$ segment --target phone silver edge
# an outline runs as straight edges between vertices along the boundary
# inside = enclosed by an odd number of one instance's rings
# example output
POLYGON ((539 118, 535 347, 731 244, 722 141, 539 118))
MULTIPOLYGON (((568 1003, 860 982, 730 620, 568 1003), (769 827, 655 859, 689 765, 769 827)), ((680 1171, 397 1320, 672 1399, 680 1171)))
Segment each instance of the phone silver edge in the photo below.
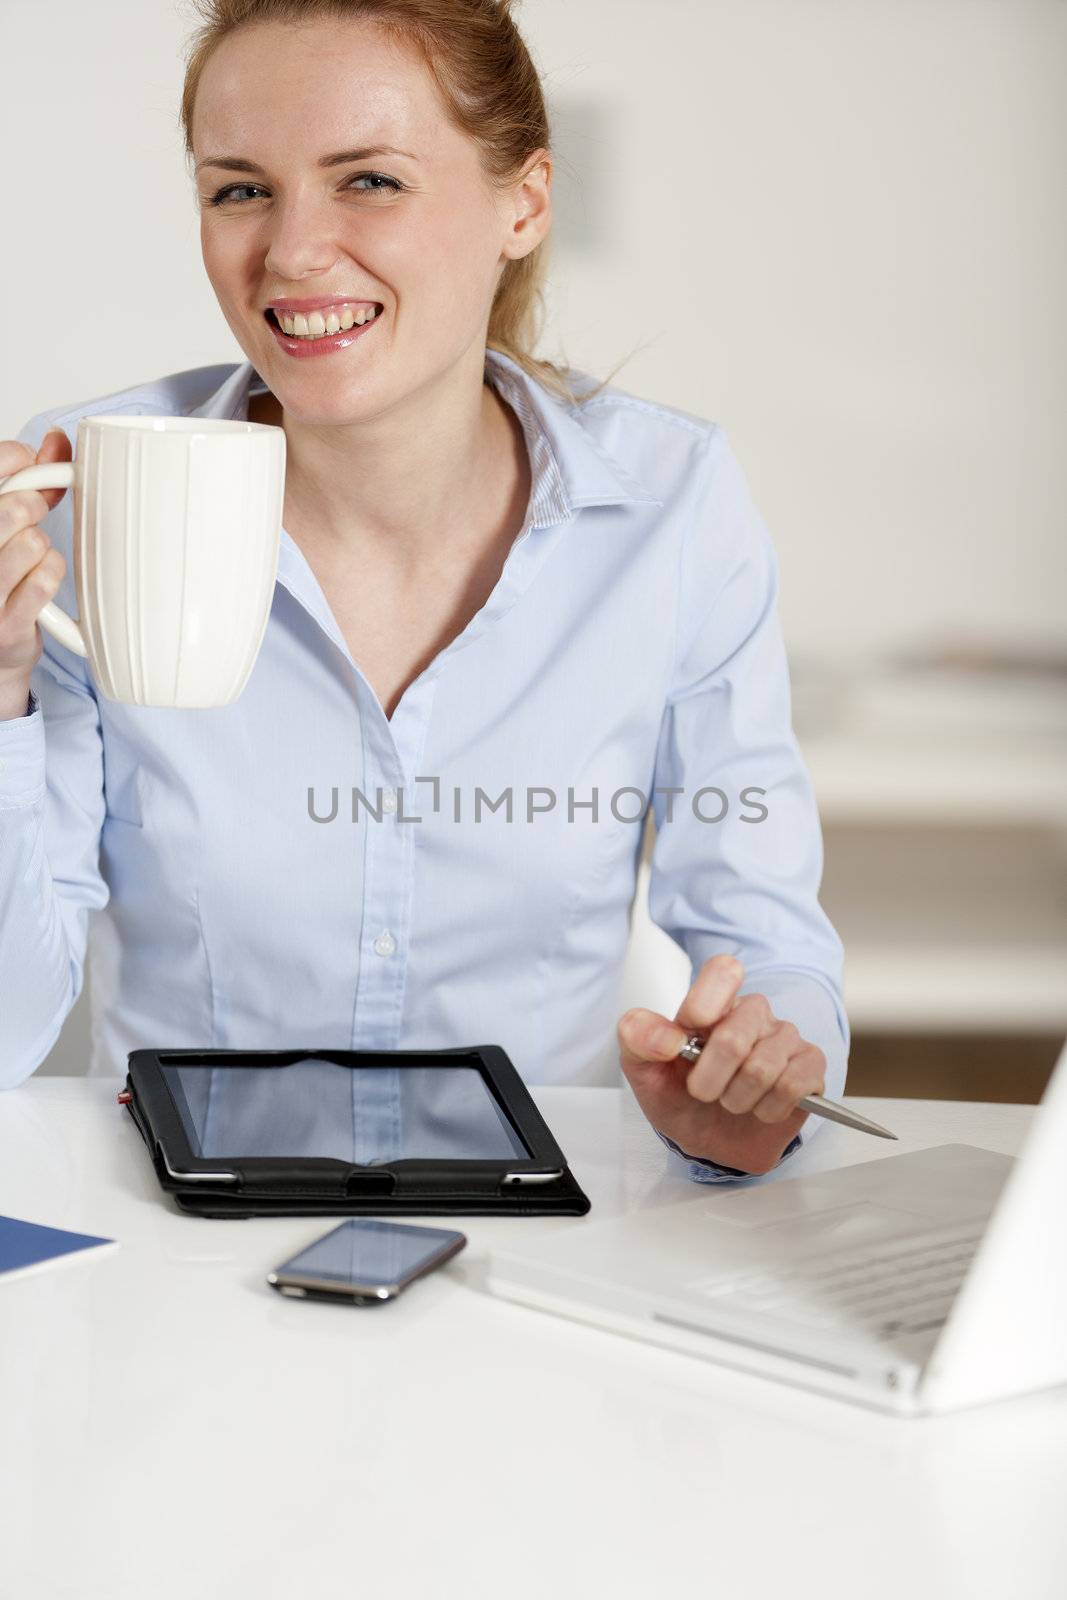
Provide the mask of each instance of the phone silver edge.
MULTIPOLYGON (((266 1282, 281 1293, 302 1298, 310 1292, 345 1301, 382 1303, 398 1297, 409 1285, 442 1265, 461 1251, 467 1244, 467 1236, 457 1230, 445 1230, 454 1234, 453 1238, 442 1243, 405 1277, 390 1283, 362 1283, 355 1280, 322 1279, 310 1274, 284 1272, 286 1262, 266 1275, 266 1282)), ((328 1231, 322 1238, 327 1238, 338 1229, 328 1231)), ((318 1240, 304 1248, 309 1250, 318 1240)), ((398 1223, 392 1226, 404 1227, 398 1223)))

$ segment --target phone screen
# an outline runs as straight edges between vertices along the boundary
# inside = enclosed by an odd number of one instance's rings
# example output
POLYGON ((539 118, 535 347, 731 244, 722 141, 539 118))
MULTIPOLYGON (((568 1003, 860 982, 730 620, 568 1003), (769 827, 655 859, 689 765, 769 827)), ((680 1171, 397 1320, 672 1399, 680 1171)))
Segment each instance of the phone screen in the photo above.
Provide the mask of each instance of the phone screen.
POLYGON ((343 1285, 401 1285, 450 1244, 465 1238, 457 1231, 361 1219, 349 1219, 276 1269, 278 1276, 305 1276, 343 1285))

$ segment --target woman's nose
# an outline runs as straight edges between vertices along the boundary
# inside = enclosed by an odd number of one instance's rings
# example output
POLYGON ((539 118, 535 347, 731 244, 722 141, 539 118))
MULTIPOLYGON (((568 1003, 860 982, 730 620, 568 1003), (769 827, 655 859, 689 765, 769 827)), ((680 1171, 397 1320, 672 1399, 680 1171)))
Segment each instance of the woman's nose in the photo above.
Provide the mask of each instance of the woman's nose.
POLYGON ((339 256, 337 243, 322 217, 316 214, 316 207, 305 205, 291 205, 276 215, 265 262, 266 268, 280 281, 294 282, 303 277, 328 274, 339 256))

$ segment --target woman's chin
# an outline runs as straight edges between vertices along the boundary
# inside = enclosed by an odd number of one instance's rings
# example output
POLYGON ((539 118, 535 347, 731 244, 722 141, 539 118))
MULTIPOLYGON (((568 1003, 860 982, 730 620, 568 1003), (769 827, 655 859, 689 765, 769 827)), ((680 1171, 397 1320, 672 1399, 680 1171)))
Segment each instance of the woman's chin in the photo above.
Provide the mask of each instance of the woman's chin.
POLYGON ((296 394, 289 396, 281 389, 276 389, 275 393, 288 422, 311 428, 325 428, 353 426, 367 423, 382 413, 382 405, 372 402, 367 396, 329 403, 322 395, 312 397, 296 394))
POLYGON ((307 426, 343 426, 369 421, 386 409, 379 384, 363 373, 354 381, 350 378, 343 382, 316 363, 301 363, 301 368, 311 368, 293 373, 287 362, 280 371, 277 361, 258 368, 288 420, 307 426))

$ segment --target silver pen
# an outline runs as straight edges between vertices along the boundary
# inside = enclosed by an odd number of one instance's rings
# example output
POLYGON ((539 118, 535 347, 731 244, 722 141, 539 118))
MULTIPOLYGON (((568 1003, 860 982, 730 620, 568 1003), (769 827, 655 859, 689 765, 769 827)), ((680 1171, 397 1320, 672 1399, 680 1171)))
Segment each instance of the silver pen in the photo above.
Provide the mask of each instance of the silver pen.
MULTIPOLYGON (((898 1139, 896 1135, 872 1121, 845 1107, 818 1094, 809 1094, 797 1100, 797 1107, 828 1119, 870 1134, 889 1139, 898 1139)), ((706 1041, 698 1034, 690 1034, 678 1055, 689 1062, 696 1062, 706 1041)))

